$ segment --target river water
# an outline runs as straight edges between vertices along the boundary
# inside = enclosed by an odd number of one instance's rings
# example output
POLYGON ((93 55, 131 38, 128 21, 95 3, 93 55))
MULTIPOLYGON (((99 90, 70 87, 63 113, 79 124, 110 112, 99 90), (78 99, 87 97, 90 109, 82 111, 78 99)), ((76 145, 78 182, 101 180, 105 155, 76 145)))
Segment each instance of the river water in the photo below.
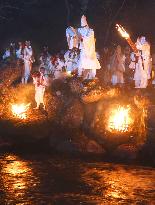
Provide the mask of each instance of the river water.
POLYGON ((155 169, 150 167, 117 164, 91 160, 81 160, 77 158, 73 158, 58 156, 54 156, 51 154, 32 154, 26 155, 7 153, 9 154, 1 154, 0 159, 0 205, 105 205, 129 204, 144 205, 146 204, 151 205, 155 205, 155 169))

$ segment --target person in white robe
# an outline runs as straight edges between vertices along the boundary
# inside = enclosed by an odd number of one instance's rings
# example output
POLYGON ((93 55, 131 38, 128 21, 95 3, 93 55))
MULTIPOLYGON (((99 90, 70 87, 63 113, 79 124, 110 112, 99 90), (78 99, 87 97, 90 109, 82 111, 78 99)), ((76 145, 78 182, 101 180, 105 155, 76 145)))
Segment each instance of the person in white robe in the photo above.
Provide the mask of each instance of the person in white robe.
POLYGON ((150 50, 150 46, 148 42, 146 41, 145 37, 141 36, 143 37, 138 38, 136 44, 136 46, 139 51, 137 54, 132 53, 131 55, 131 59, 132 61, 130 65, 131 70, 132 69, 135 69, 134 78, 135 84, 135 88, 146 88, 148 85, 148 79, 149 79, 152 77, 150 76, 151 72, 151 65, 150 50))
POLYGON ((89 28, 88 24, 87 23, 86 17, 83 15, 81 19, 81 28, 78 28, 78 34, 80 41, 80 54, 78 70, 78 76, 80 76, 84 75, 84 79, 94 79, 96 76, 96 70, 101 68, 100 64, 97 58, 97 56, 95 50, 95 42, 94 33, 93 29, 89 28))
POLYGON ((77 30, 71 26, 69 26, 66 30, 66 35, 68 46, 69 49, 78 48, 79 41, 78 40, 77 30))
POLYGON ((41 71, 36 73, 38 74, 33 75, 33 82, 35 86, 35 100, 37 105, 35 109, 39 109, 39 108, 41 104, 43 105, 43 109, 47 108, 45 107, 45 103, 44 99, 45 89, 47 85, 48 87, 48 79, 46 75, 45 74, 45 68, 41 67, 40 70, 41 71))
POLYGON ((118 85, 116 84, 122 85, 124 82, 124 75, 123 77, 125 70, 125 55, 123 55, 121 48, 122 47, 118 45, 112 57, 111 56, 110 68, 112 75, 111 79, 112 85, 118 85))
POLYGON ((32 66, 32 62, 31 60, 33 52, 32 51, 32 47, 30 46, 30 42, 26 42, 26 44, 24 50, 24 56, 23 54, 24 58, 23 56, 24 64, 24 69, 22 79, 22 84, 27 84, 28 80, 29 79, 32 66))
POLYGON ((72 49, 74 50, 69 50, 64 54, 65 64, 66 70, 69 75, 76 72, 76 71, 78 67, 78 62, 79 58, 78 51, 77 49, 72 49))

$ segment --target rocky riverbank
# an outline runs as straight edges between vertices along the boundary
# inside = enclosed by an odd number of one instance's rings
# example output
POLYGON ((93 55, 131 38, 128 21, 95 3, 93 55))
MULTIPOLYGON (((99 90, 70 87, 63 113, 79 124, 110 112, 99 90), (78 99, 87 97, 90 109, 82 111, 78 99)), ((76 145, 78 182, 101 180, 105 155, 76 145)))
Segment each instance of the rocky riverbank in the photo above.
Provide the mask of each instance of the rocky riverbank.
POLYGON ((17 83, 19 75, 18 71, 13 79, 9 81, 8 77, 5 77, 5 84, 1 82, 1 98, 0 105, 1 109, 0 128, 0 138, 1 150, 5 147, 24 146, 29 145, 33 146, 38 143, 45 143, 50 150, 60 152, 74 154, 78 153, 86 155, 89 154, 101 155, 110 159, 127 160, 137 160, 139 159, 154 162, 153 156, 155 148, 154 131, 154 116, 155 112, 153 104, 154 104, 152 96, 155 90, 147 91, 138 91, 128 88, 112 88, 104 87, 98 80, 90 81, 83 81, 80 79, 74 78, 70 78, 63 81, 55 80, 47 90, 45 98, 46 100, 46 112, 43 109, 37 110, 32 109, 35 105, 34 98, 34 86, 30 83, 24 86, 17 83), (107 128, 107 123, 111 107, 113 110, 114 105, 130 106, 133 119, 132 129, 125 132, 121 132, 109 131, 107 128), (27 119, 19 119, 13 116, 11 110, 11 104, 20 102, 31 103, 30 109, 27 112, 27 119))

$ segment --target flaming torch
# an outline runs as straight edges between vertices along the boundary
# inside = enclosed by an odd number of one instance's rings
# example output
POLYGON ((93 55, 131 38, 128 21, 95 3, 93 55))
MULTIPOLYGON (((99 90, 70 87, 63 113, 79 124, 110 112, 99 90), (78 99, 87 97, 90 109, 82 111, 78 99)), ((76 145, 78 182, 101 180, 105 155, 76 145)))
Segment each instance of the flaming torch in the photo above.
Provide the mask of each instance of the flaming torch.
POLYGON ((13 104, 12 107, 12 112, 15 117, 22 119, 26 119, 27 118, 27 114, 26 113, 30 106, 30 102, 29 104, 23 104, 25 103, 21 104, 13 104))
POLYGON ((136 46, 131 39, 129 34, 127 32, 121 25, 117 24, 116 23, 116 28, 123 38, 127 40, 125 41, 127 41, 129 45, 135 53, 138 53, 138 50, 136 46))

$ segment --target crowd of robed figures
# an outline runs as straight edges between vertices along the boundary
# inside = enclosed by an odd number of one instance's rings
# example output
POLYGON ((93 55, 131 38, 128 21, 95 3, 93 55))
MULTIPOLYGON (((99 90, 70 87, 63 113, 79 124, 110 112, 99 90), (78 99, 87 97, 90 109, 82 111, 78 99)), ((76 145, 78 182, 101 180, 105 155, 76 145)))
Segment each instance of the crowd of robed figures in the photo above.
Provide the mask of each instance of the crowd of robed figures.
MULTIPOLYGON (((68 50, 60 53, 54 56, 51 56, 48 50, 48 46, 45 46, 39 60, 40 60, 40 64, 39 69, 32 74, 33 82, 35 86, 35 100, 37 105, 36 108, 37 110, 42 103, 45 110, 44 96, 45 88, 49 86, 51 79, 64 79, 69 76, 73 75, 81 78, 85 80, 91 80, 96 78, 97 71, 98 69, 99 77, 103 80, 105 84, 118 85, 122 86, 126 80, 126 82, 135 81, 135 88, 145 88, 148 86, 148 82, 151 78, 151 71, 152 67, 150 51, 150 44, 147 42, 145 37, 143 36, 137 39, 136 46, 138 50, 138 53, 131 52, 130 48, 127 46, 123 53, 121 46, 118 45, 116 48, 109 52, 109 48, 104 48, 103 55, 100 55, 96 52, 95 45, 96 40, 94 35, 94 31, 88 25, 86 17, 83 15, 81 18, 81 28, 76 28, 69 26, 66 30, 66 35, 68 46, 68 50)), ((29 78, 32 70, 32 65, 34 61, 33 52, 30 42, 26 41, 23 47, 23 43, 19 43, 19 48, 14 52, 18 60, 23 62, 23 72, 21 81, 23 84, 27 84, 29 78)), ((3 56, 3 60, 10 56, 10 51, 11 50, 7 49, 3 56)))

